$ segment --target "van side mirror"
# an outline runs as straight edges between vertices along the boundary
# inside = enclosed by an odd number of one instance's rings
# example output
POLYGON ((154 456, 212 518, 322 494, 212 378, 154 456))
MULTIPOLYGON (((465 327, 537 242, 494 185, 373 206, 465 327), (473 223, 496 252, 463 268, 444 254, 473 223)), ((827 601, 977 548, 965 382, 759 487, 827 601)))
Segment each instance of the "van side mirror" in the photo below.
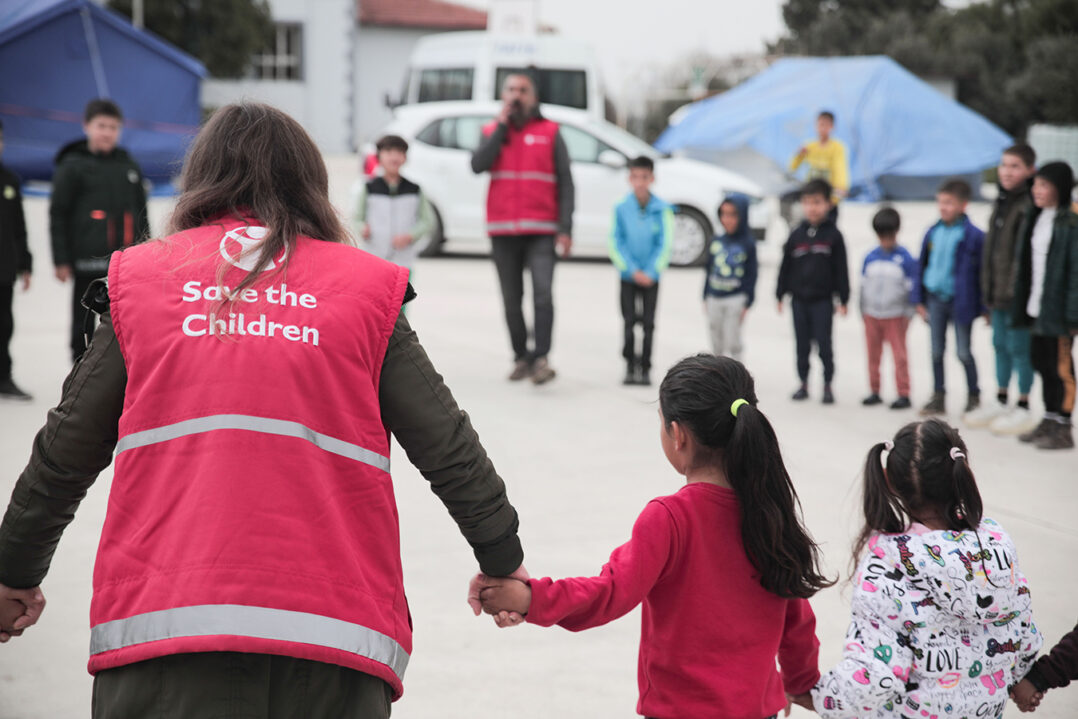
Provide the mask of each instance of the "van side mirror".
POLYGON ((627 164, 627 158, 619 152, 609 149, 601 152, 598 157, 598 163, 603 165, 612 169, 623 169, 627 164))
POLYGON ((385 107, 392 110, 393 109, 400 105, 390 94, 389 92, 385 92, 383 98, 383 102, 385 107))

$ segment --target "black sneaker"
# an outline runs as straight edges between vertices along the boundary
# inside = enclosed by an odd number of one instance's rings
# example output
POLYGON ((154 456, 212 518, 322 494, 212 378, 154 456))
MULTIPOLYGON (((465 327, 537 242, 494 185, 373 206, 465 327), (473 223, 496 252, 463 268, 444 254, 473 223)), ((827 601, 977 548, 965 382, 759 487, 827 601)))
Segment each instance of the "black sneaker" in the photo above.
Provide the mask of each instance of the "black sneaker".
POLYGON ((883 403, 882 398, 876 393, 874 393, 862 400, 862 405, 867 406, 873 406, 878 405, 883 403))
POLYGON ((830 405, 835 403, 835 399, 830 385, 825 385, 822 399, 822 403, 826 405, 830 405))
POLYGON ((637 384, 644 386, 651 386, 650 370, 640 367, 637 373, 637 384))
POLYGON ((1075 445, 1073 437, 1072 427, 1069 423, 1065 424, 1061 422, 1056 421, 1051 429, 1046 434, 1035 440, 1033 444, 1038 448, 1046 450, 1073 449, 1075 445))
POLYGON ((637 377, 636 366, 634 362, 628 362, 626 372, 622 384, 625 385, 633 385, 637 384, 637 377))
POLYGON ((4 399, 27 402, 32 401, 33 397, 16 386, 10 378, 0 382, 0 399, 4 399))
POLYGON ((911 400, 907 397, 899 397, 890 405, 890 409, 894 410, 898 410, 907 409, 911 407, 911 400))
POLYGON ((801 385, 801 387, 792 395, 791 399, 795 401, 802 401, 808 399, 809 396, 806 385, 801 385))
POLYGON ((1054 419, 1045 417, 1038 426, 1029 432, 1019 435, 1018 440, 1025 443, 1033 443, 1050 433, 1058 422, 1054 419))

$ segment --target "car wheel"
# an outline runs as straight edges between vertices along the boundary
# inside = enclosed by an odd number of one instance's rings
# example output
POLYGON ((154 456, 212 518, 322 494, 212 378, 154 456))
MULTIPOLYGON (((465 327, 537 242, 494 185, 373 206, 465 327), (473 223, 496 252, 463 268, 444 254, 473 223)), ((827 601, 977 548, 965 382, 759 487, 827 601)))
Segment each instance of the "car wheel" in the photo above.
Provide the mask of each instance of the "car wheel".
POLYGON ((670 263, 675 266, 690 266, 703 264, 707 256, 707 251, 713 232, 711 224, 703 214, 694 208, 682 206, 678 206, 675 210, 674 221, 674 233, 670 263))
POLYGON ((445 241, 442 220, 440 214, 435 206, 431 203, 430 207, 433 218, 433 227, 430 233, 421 241, 421 245, 418 253, 420 257, 434 257, 440 255, 445 241))

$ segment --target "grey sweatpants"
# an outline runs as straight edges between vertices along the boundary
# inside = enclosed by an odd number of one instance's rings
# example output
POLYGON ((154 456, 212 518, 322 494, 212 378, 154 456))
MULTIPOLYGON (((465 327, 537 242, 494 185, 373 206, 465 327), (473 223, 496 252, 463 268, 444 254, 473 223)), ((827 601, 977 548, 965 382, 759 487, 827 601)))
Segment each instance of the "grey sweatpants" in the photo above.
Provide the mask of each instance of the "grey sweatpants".
POLYGON ((742 293, 724 297, 707 296, 706 301, 706 308, 713 353, 718 356, 727 356, 741 362, 743 347, 741 332, 741 314, 746 305, 747 296, 742 293))

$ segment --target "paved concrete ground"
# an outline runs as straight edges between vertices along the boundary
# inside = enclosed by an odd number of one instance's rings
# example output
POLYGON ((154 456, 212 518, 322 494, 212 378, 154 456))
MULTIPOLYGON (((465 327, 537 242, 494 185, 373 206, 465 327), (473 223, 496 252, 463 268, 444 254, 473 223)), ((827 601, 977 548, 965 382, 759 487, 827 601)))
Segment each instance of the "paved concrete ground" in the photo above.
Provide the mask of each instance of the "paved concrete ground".
MULTIPOLYGON (((541 388, 505 382, 510 357, 492 265, 481 258, 423 260, 414 278, 420 295, 409 314, 433 360, 473 420, 520 513, 527 568, 535 575, 571 576, 596 574, 612 549, 628 538, 633 520, 650 497, 675 492, 682 481, 666 464, 659 446, 655 388, 622 388, 615 275, 608 265, 593 263, 560 264, 556 276, 555 383, 541 388)), ((415 646, 403 698, 395 707, 395 717, 632 717, 636 699, 637 611, 608 626, 580 634, 528 626, 499 632, 487 618, 473 618, 464 602, 467 581, 477 566, 445 511, 397 448, 394 455, 405 573, 415 628, 415 646)), ((772 299, 777 257, 774 238, 763 246, 758 305, 748 318, 746 362, 756 376, 762 408, 775 424, 811 530, 821 543, 831 572, 844 572, 858 517, 858 472, 869 445, 889 437, 915 413, 859 406, 867 387, 860 319, 836 320, 837 406, 819 405, 819 366, 814 364, 813 401, 798 405, 787 400, 795 384, 792 333, 788 316, 777 316, 772 299)), ((1075 577, 1078 454, 1042 452, 972 429, 964 433, 989 514, 1013 534, 1032 587, 1038 625, 1051 643, 1075 625, 1078 581, 1075 577)), ((43 588, 50 602, 40 625, 0 649, 0 719, 86 716, 92 683, 85 671, 92 566, 112 472, 105 471, 65 535, 43 588)), ((17 297, 15 379, 38 398, 32 405, 0 404, 0 495, 7 496, 27 458, 32 438, 57 396, 67 368, 67 288, 51 278, 43 200, 27 202, 38 269, 30 293, 17 297)), ((700 270, 674 270, 664 277, 660 295, 655 365, 660 371, 684 355, 706 349, 700 270)), ((814 598, 824 669, 839 657, 848 617, 849 587, 844 584, 814 598)), ((930 388, 927 326, 915 321, 909 337, 915 400, 923 403, 930 388)), ((867 224, 874 207, 844 205, 841 220, 856 264, 873 242, 867 224)), ((1078 688, 1050 693, 1037 715, 1049 719, 1078 717, 1078 688)), ((905 245, 914 247, 932 216, 931 204, 902 204, 905 245)), ((987 393, 994 389, 988 329, 978 323, 973 344, 987 393)), ((950 356, 947 364, 953 422, 965 396, 959 364, 950 356)), ((352 161, 341 161, 333 197, 343 198, 352 161)), ((167 203, 157 202, 152 211, 154 230, 160 230, 167 203)), ((980 204, 970 212, 982 224, 988 209, 980 204)), ((886 365, 884 388, 889 400, 894 393, 886 365)))

